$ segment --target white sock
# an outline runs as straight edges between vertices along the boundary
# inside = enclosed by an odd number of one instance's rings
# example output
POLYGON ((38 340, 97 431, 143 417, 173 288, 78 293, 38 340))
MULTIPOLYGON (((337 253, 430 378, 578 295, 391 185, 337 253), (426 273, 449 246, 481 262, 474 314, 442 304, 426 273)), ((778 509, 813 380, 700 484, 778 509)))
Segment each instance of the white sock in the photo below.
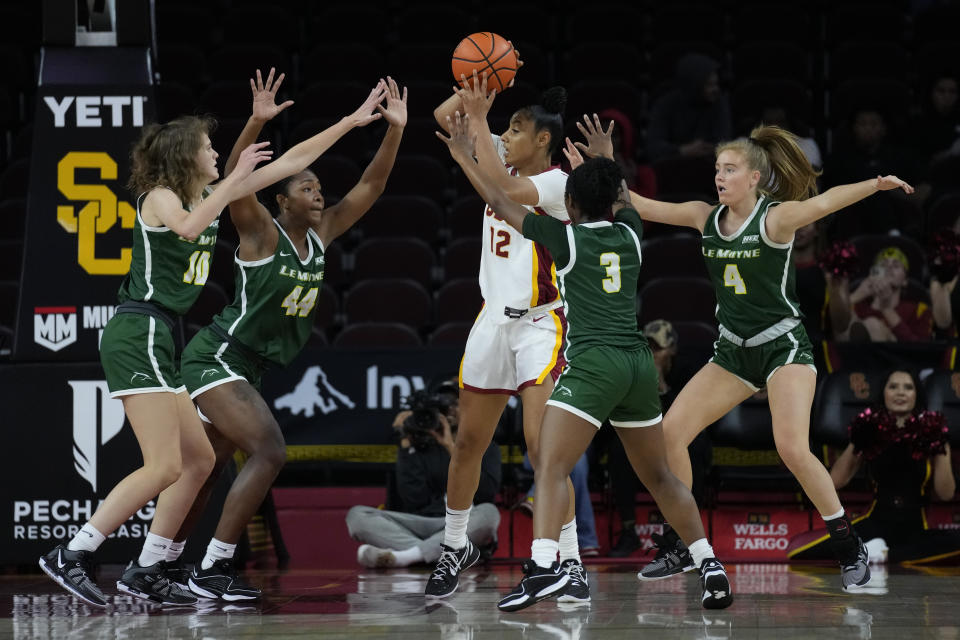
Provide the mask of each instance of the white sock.
POLYGON ((539 538, 533 540, 531 546, 531 558, 539 567, 546 568, 550 568, 557 559, 559 548, 559 542, 551 539, 545 539, 539 538))
POLYGON ((228 544, 213 538, 208 545, 205 555, 201 563, 201 569, 206 570, 213 566, 215 561, 221 559, 232 559, 237 545, 235 544, 228 544))
POLYGON ((453 509, 448 506, 446 508, 444 538, 444 544, 453 549, 460 549, 466 546, 467 542, 467 530, 469 519, 470 508, 463 510, 459 510, 453 509))
POLYGON ((394 557, 396 558, 396 566, 409 566, 409 565, 424 561, 424 558, 421 550, 419 546, 415 546, 402 550, 393 550, 394 557))
POLYGON ((559 538, 559 552, 560 562, 570 559, 581 561, 579 549, 576 522, 575 518, 562 527, 559 538))
POLYGON ((182 553, 185 546, 185 541, 180 542, 172 542, 169 546, 167 552, 166 558, 165 558, 167 562, 174 562, 178 560, 182 553))
POLYGON ((688 549, 692 556, 696 568, 699 568, 704 560, 712 558, 715 558, 715 553, 711 546, 706 538, 701 538, 688 546, 688 549))
POLYGON ((166 558, 169 548, 173 541, 155 534, 151 532, 147 534, 144 545, 138 560, 138 564, 142 567, 149 567, 166 558))
POLYGON ((104 541, 106 537, 87 522, 67 545, 67 549, 71 551, 76 551, 80 550, 93 552, 97 550, 104 541))
POLYGON ((834 514, 826 516, 821 515, 822 519, 825 521, 833 520, 842 517, 845 513, 843 506, 839 511, 834 514))

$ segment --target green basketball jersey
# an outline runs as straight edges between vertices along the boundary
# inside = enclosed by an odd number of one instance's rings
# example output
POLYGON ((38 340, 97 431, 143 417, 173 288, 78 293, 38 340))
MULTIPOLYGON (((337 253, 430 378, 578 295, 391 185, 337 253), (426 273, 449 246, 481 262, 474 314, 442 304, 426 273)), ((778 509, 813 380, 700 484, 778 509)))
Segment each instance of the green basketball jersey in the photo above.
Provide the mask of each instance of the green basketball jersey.
POLYGON ((636 307, 637 285, 641 260, 640 242, 642 235, 642 223, 637 212, 629 207, 616 212, 614 222, 600 221, 569 225, 548 216, 529 215, 524 219, 523 235, 546 247, 554 258, 560 290, 563 297, 568 324, 568 342, 565 354, 568 361, 593 346, 602 345, 634 350, 647 343, 637 325, 636 307))
POLYGON ((306 260, 301 260, 295 247, 280 224, 274 220, 280 235, 274 256, 251 262, 235 259, 235 297, 233 302, 214 318, 213 322, 250 349, 265 358, 282 366, 292 361, 307 341, 312 330, 318 297, 324 274, 324 248, 320 239, 312 229, 307 231, 308 254, 306 260))
POLYGON ((783 244, 774 243, 765 233, 765 221, 768 211, 779 203, 764 195, 758 201, 751 215, 736 232, 726 237, 720 232, 719 217, 726 209, 726 205, 718 205, 709 215, 703 231, 702 250, 708 273, 714 286, 717 304, 716 316, 719 323, 737 336, 746 339, 756 335, 786 318, 802 318, 795 290, 795 270, 792 260, 793 241, 783 244))
MULTIPOLYGON (((151 302, 181 316, 192 307, 209 275, 218 233, 219 219, 215 219, 194 241, 182 238, 166 226, 152 227, 143 223, 140 208, 146 193, 137 198, 137 214, 133 231, 132 259, 129 272, 121 285, 118 296, 119 302, 134 301, 151 302)), ((203 198, 213 192, 208 186, 204 191, 203 198)))

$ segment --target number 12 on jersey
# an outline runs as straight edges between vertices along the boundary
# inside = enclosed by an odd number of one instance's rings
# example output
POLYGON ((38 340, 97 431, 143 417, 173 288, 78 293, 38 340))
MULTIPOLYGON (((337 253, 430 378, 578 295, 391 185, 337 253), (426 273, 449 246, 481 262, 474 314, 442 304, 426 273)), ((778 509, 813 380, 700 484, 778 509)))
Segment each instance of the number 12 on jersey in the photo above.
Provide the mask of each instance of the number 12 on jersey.
POLYGON ((730 287, 730 286, 734 287, 735 294, 746 294, 747 292, 746 285, 739 272, 737 264, 726 264, 724 270, 724 285, 730 287))

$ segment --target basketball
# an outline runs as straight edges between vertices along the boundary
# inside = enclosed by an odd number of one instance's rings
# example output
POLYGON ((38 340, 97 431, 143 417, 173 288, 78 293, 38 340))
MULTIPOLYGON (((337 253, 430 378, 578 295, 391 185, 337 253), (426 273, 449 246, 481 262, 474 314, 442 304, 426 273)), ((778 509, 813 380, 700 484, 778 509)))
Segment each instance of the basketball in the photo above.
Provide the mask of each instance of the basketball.
POLYGON ((461 74, 470 80, 475 69, 480 79, 486 71, 488 90, 496 89, 498 93, 506 89, 516 74, 518 65, 517 56, 511 44, 503 37, 491 32, 479 32, 470 35, 463 39, 454 50, 452 58, 452 69, 455 81, 460 84, 461 74))

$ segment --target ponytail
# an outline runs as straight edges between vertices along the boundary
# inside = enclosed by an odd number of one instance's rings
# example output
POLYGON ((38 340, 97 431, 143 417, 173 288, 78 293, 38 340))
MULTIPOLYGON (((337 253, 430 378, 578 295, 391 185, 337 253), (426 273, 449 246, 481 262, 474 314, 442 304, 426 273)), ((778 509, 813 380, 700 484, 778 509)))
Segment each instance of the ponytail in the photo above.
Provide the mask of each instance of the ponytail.
POLYGON ((758 191, 779 201, 804 200, 818 193, 816 181, 821 172, 814 169, 798 145, 796 135, 777 126, 761 125, 752 130, 748 138, 741 138, 718 145, 716 151, 717 155, 726 150, 732 150, 741 153, 751 169, 759 171, 761 175, 758 191))

